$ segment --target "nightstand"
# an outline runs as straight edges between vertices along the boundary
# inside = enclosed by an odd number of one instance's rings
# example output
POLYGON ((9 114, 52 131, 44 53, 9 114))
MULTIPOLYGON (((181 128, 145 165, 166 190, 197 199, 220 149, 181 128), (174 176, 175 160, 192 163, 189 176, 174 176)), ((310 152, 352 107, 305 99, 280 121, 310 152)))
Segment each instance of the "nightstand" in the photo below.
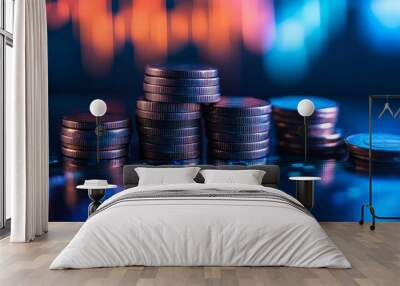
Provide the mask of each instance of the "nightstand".
POLYGON ((92 201, 88 207, 88 216, 89 216, 94 212, 95 212, 102 202, 101 200, 104 198, 106 190, 111 189, 117 188, 117 185, 111 185, 105 180, 85 180, 84 184, 76 187, 78 190, 84 189, 88 191, 88 196, 91 200, 92 201))
POLYGON ((314 182, 322 179, 319 177, 295 176, 297 177, 289 177, 289 180, 295 181, 296 183, 296 199, 302 203, 307 209, 312 209, 314 205, 314 182))

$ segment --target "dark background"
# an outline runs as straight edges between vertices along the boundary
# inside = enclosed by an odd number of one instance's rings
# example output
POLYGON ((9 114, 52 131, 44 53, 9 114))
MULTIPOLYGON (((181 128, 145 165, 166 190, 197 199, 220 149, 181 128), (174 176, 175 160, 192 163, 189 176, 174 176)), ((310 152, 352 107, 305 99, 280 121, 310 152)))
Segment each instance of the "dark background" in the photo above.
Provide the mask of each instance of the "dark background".
MULTIPOLYGON (((200 62, 219 67, 223 95, 268 98, 291 94, 314 95, 334 99, 340 106, 339 126, 346 135, 368 131, 368 94, 398 94, 400 90, 399 70, 400 62, 400 7, 398 1, 304 0, 271 1, 265 0, 239 1, 227 1, 225 7, 238 17, 224 18, 222 13, 225 1, 146 1, 108 1, 102 0, 90 1, 93 8, 84 15, 84 0, 68 1, 48 1, 48 10, 50 137, 50 197, 50 220, 85 220, 87 202, 86 193, 76 193, 74 187, 88 176, 88 170, 68 171, 62 169, 59 136, 62 116, 78 112, 86 112, 91 101, 97 97, 105 100, 110 111, 126 113, 134 119, 135 99, 142 95, 143 68, 146 63, 159 62, 200 62), (218 52, 213 51, 219 44, 209 37, 205 46, 190 40, 183 41, 178 48, 171 48, 175 40, 167 37, 167 48, 164 54, 152 53, 152 40, 146 41, 149 52, 145 56, 137 46, 142 43, 126 40, 116 48, 106 62, 101 56, 96 58, 98 48, 82 43, 91 35, 116 43, 116 30, 111 29, 125 8, 148 15, 148 23, 157 23, 160 14, 148 12, 152 5, 164 7, 165 15, 171 15, 181 9, 190 21, 192 12, 199 4, 209 19, 209 36, 227 20, 230 24, 241 21, 240 11, 232 8, 242 4, 250 5, 249 11, 269 11, 274 17, 266 17, 262 23, 249 31, 265 31, 255 38, 269 40, 270 46, 255 51, 250 49, 239 32, 228 30, 231 41, 225 53, 223 44, 218 52), (288 50, 280 49, 280 40, 290 46, 288 50), (84 32, 85 25, 91 26, 92 33, 84 32), (274 37, 265 36, 266 31, 273 31, 274 37), (108 16, 101 22, 105 10, 108 16), (299 45, 299 36, 304 44, 299 45)), ((367 198, 367 176, 354 171, 346 160, 316 160, 307 164, 298 164, 299 158, 282 158, 273 150, 269 160, 282 166, 283 189, 292 194, 294 187, 287 179, 287 175, 300 174, 307 170, 316 175, 320 175, 325 179, 317 186, 316 205, 313 211, 319 220, 358 221, 360 204, 367 198)), ((377 211, 383 214, 400 214, 396 203, 400 198, 395 186, 400 183, 398 173, 376 176, 377 211)), ((399 133, 399 119, 386 118, 381 120, 374 119, 374 130, 399 133)), ((134 132, 132 140, 131 163, 137 160, 136 146, 137 136, 134 132)), ((114 182, 120 180, 120 170, 113 170, 114 174, 111 178, 114 182)), ((90 176, 111 176, 104 169, 101 173, 89 172, 90 176)), ((375 113, 379 112, 384 102, 377 101, 375 113)), ((400 101, 391 103, 395 110, 400 107, 400 101)), ((256 13, 254 20, 263 15, 256 13)))

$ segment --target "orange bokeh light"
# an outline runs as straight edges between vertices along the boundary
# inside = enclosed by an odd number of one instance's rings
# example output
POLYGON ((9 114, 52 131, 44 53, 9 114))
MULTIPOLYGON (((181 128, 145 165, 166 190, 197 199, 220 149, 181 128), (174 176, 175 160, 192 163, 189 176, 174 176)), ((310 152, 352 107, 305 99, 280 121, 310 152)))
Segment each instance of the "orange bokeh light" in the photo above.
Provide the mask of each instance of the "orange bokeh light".
POLYGON ((110 70, 116 53, 128 43, 133 44, 136 64, 144 64, 149 61, 161 61, 171 54, 176 52, 190 44, 196 46, 199 52, 216 61, 223 63, 229 63, 236 57, 242 45, 252 53, 262 53, 269 49, 274 35, 274 13, 272 0, 207 0, 177 1, 172 9, 167 9, 166 0, 132 0, 120 1, 120 6, 117 12, 112 12, 112 0, 96 0, 94 5, 94 1, 74 0, 60 0, 47 2, 48 25, 50 29, 58 29, 71 22, 74 33, 78 36, 82 47, 82 55, 84 66, 93 74, 105 74, 110 70))

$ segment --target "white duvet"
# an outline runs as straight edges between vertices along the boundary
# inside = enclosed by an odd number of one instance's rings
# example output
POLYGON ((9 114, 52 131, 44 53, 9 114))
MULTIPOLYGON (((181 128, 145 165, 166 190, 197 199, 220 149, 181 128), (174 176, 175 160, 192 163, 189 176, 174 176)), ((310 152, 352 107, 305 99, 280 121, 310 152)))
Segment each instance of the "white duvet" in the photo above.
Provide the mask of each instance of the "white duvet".
POLYGON ((236 198, 232 197, 220 198, 157 198, 115 202, 133 192, 180 190, 202 190, 214 188, 220 191, 227 190, 260 190, 270 192, 296 202, 292 197, 276 189, 250 185, 212 184, 182 184, 176 185, 136 187, 126 190, 115 195, 103 203, 99 209, 104 209, 88 219, 68 245, 51 264, 50 269, 106 267, 135 265, 158 266, 279 266, 349 268, 351 265, 313 217, 288 204, 254 198, 236 198))

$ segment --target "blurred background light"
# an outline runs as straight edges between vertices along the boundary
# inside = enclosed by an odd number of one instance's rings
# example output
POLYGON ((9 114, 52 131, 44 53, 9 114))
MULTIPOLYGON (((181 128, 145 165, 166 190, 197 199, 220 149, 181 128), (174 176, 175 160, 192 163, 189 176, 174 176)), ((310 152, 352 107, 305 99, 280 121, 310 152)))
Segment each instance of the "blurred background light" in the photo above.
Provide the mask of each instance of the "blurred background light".
POLYGON ((310 66, 321 52, 326 41, 331 39, 330 35, 336 35, 338 30, 342 28, 346 19, 347 7, 345 0, 330 1, 328 0, 298 0, 288 2, 281 6, 276 12, 277 24, 275 40, 271 50, 264 53, 264 65, 268 75, 274 80, 280 83, 296 83, 304 79, 310 66))
POLYGON ((373 0, 370 4, 370 8, 372 13, 381 24, 385 27, 391 29, 395 29, 400 27, 400 1, 396 0, 373 0))
POLYGON ((374 50, 381 53, 399 53, 400 43, 400 1, 396 0, 369 0, 361 2, 360 17, 361 23, 360 27, 363 37, 374 50))

